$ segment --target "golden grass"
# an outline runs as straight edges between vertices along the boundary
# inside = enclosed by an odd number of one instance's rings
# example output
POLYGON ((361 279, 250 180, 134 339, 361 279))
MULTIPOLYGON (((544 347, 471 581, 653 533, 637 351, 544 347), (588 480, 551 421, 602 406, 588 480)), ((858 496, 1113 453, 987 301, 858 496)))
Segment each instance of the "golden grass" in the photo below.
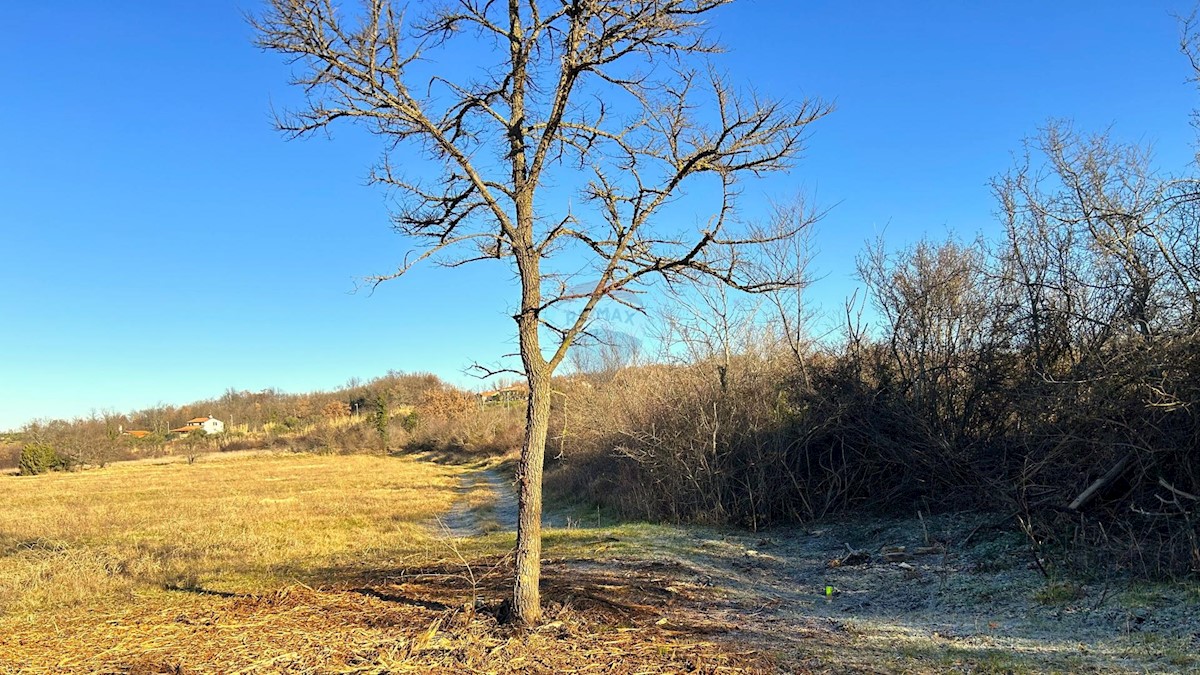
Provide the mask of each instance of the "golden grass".
POLYGON ((5 479, 5 500, 0 515, 0 610, 8 615, 50 607, 101 601, 147 587, 186 586, 212 590, 251 591, 284 575, 300 575, 314 568, 336 566, 370 557, 411 554, 430 542, 425 523, 451 505, 455 480, 452 468, 372 456, 319 457, 291 455, 158 466, 116 466, 108 470, 5 479))
MULTIPOLYGON (((122 464, 102 470, 0 480, 0 673, 111 673, 660 672, 719 672, 757 670, 754 658, 681 633, 658 621, 657 607, 671 600, 654 579, 637 582, 637 569, 591 583, 577 571, 548 560, 546 578, 548 625, 537 631, 518 632, 499 625, 491 613, 506 594, 511 574, 511 533, 455 542, 439 539, 436 518, 460 499, 482 507, 482 495, 458 486, 464 468, 395 457, 275 455, 232 458, 212 454, 193 464, 122 464)), ((560 543, 572 551, 590 547, 569 537, 560 543)))

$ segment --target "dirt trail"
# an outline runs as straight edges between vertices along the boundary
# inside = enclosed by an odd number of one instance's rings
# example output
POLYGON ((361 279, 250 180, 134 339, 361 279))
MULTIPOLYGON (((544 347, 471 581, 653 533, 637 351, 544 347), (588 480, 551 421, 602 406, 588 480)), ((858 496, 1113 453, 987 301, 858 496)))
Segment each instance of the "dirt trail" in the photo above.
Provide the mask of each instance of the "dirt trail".
POLYGON ((456 538, 464 538, 497 532, 515 531, 518 519, 518 501, 512 480, 503 472, 494 468, 485 468, 466 475, 457 489, 458 499, 449 512, 441 518, 441 526, 456 538))

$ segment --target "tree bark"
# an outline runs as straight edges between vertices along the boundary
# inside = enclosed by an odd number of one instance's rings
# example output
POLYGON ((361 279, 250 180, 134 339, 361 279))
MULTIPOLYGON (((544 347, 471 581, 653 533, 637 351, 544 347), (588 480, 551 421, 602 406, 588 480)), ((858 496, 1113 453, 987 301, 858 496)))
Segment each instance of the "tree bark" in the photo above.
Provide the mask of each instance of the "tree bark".
MULTIPOLYGON (((518 485, 518 513, 515 578, 512 619, 515 624, 528 626, 536 625, 541 619, 540 582, 542 481, 545 447, 548 431, 551 397, 550 382, 553 370, 541 353, 538 312, 540 300, 540 272, 537 254, 527 247, 517 253, 517 265, 522 279, 522 312, 516 317, 521 354, 529 388, 525 435, 516 477, 518 485)), ((532 229, 530 217, 530 228, 519 230, 523 234, 532 229)), ((519 216, 518 222, 527 222, 519 216)))
POLYGON ((516 555, 516 575, 513 610, 513 622, 522 625, 536 625, 541 619, 540 591, 539 587, 540 577, 542 495, 542 477, 551 401, 550 374, 546 368, 528 372, 530 393, 527 408, 527 430, 518 471, 518 500, 519 504, 516 555))
MULTIPOLYGON (((530 626, 538 624, 541 618, 540 583, 542 480, 545 446, 548 433, 553 367, 544 357, 540 342, 541 276, 539 255, 532 245, 533 219, 532 195, 529 190, 518 192, 516 204, 518 246, 514 247, 516 263, 520 277, 522 294, 521 311, 516 317, 521 355, 529 389, 525 435, 517 471, 518 503, 518 517, 515 562, 516 566, 512 620, 517 625, 530 626)), ((514 159, 518 179, 524 168, 523 162, 514 159)), ((520 147, 519 133, 514 133, 514 147, 520 147)))

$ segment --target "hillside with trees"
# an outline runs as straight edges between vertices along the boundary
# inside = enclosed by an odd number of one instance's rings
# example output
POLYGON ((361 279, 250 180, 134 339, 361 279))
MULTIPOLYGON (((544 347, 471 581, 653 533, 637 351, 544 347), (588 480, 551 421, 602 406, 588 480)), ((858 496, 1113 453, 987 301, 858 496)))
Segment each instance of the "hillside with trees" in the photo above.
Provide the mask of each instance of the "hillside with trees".
POLYGON ((474 394, 455 388, 429 373, 408 374, 392 372, 366 382, 352 380, 338 390, 288 394, 271 388, 257 392, 229 390, 219 397, 180 405, 161 405, 126 413, 109 412, 72 420, 37 420, 26 425, 19 432, 8 434, 0 446, 0 461, 6 469, 18 468, 24 449, 50 452, 50 466, 58 470, 102 467, 113 461, 214 451, 224 452, 261 449, 308 451, 324 453, 373 452, 441 446, 474 448, 486 453, 509 447, 514 415, 510 405, 471 415, 471 424, 449 426, 480 406, 474 394), (205 438, 171 432, 191 418, 214 417, 225 423, 225 431, 205 438))

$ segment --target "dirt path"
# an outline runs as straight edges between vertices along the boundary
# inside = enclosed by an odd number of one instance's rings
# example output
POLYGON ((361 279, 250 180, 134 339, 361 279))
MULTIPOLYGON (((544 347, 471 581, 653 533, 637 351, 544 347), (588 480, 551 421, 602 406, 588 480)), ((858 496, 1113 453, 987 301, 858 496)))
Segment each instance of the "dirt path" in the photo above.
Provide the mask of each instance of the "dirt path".
POLYGON ((515 531, 518 518, 518 501, 512 480, 503 472, 494 468, 485 468, 466 475, 457 489, 458 498, 454 506, 441 520, 441 526, 454 538, 464 538, 497 532, 515 531))

